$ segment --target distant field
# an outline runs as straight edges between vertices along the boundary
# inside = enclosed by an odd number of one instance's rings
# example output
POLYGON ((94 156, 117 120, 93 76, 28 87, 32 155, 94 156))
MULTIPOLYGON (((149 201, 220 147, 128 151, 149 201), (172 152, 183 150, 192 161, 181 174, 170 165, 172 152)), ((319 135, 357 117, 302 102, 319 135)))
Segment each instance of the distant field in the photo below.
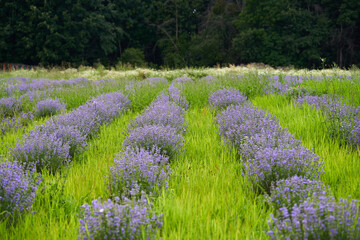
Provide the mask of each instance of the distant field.
MULTIPOLYGON (((11 168, 3 164, 0 170, 0 239, 104 239, 104 235, 120 237, 110 231, 120 220, 123 229, 131 229, 122 236, 138 238, 173 239, 242 239, 301 238, 310 232, 304 224, 294 230, 278 230, 270 216, 286 219, 270 200, 282 180, 297 176, 316 181, 326 188, 326 195, 334 208, 334 213, 325 212, 318 218, 326 225, 319 239, 330 239, 332 229, 339 230, 343 239, 355 239, 360 236, 360 208, 355 201, 352 210, 359 214, 348 218, 355 219, 349 227, 341 225, 344 209, 336 210, 339 199, 360 199, 360 71, 335 69, 318 71, 262 69, 250 67, 165 70, 138 69, 125 71, 85 68, 79 69, 22 71, 0 72, 0 157, 5 164, 16 160, 23 165, 16 176, 25 176, 23 181, 11 175, 11 168), (147 210, 145 216, 116 211, 110 207, 93 208, 91 222, 87 217, 83 205, 99 198, 115 202, 116 197, 120 197, 120 206, 142 207, 147 210), (114 164, 119 164, 118 185, 114 185, 114 164), (315 168, 320 163, 323 172, 315 176, 307 173, 315 168), (122 218, 116 221, 109 215, 100 215, 114 210, 122 218), (151 155, 136 155, 139 148, 145 149, 151 155), (138 137, 147 126, 149 135, 138 137), (126 158, 126 147, 133 149, 126 158), (8 189, 9 182, 19 189, 8 189), (261 167, 270 165, 271 173, 261 167), (142 165, 142 156, 150 161, 142 165), (328 220, 329 214, 335 218, 330 224, 328 220), (266 151, 275 155, 260 155, 266 151), (153 159, 165 159, 165 164, 153 159), (35 177, 40 183, 30 183, 35 177), (145 200, 146 204, 138 203, 139 199, 145 200), (121 197, 130 198, 131 204, 121 197), (269 230, 276 232, 273 237, 269 230), (313 162, 305 166, 307 160, 313 162), (276 138, 278 143, 271 143, 276 138)), ((317 201, 316 192, 308 191, 311 195, 296 200, 296 207, 306 201, 317 201)))

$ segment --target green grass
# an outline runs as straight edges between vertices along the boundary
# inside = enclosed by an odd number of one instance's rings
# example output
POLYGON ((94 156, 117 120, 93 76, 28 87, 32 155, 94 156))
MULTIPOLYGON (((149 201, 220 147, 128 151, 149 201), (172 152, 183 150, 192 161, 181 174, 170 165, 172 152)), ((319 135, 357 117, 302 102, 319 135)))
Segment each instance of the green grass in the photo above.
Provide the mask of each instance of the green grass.
POLYGON ((324 162, 324 174, 322 178, 323 182, 331 187, 332 193, 338 198, 340 197, 347 198, 350 194, 352 198, 360 199, 360 186, 359 175, 360 163, 359 159, 360 153, 359 151, 350 147, 350 146, 341 144, 341 140, 337 138, 333 138, 329 136, 329 129, 327 128, 326 119, 318 111, 311 107, 304 105, 304 107, 300 108, 288 102, 284 96, 271 95, 256 98, 252 101, 254 104, 271 113, 278 119, 281 126, 285 127, 299 139, 303 139, 303 145, 315 152, 319 156, 323 158, 324 162))
POLYGON ((173 171, 169 188, 159 200, 158 205, 164 215, 164 226, 162 232, 162 239, 260 239, 265 237, 266 219, 268 211, 264 203, 258 200, 241 174, 241 167, 236 152, 223 145, 217 132, 218 127, 214 122, 213 115, 207 108, 193 108, 187 113, 186 118, 189 125, 185 137, 186 152, 176 158, 171 164, 173 171))

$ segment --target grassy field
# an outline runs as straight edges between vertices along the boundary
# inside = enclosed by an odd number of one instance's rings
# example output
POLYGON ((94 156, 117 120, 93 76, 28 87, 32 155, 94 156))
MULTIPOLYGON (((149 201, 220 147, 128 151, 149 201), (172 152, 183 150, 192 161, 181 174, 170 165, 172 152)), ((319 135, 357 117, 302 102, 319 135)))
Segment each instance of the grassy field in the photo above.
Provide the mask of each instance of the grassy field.
MULTIPOLYGON (((54 96, 64 100, 70 106, 68 111, 85 103, 90 97, 118 90, 126 93, 125 86, 130 80, 134 82, 140 81, 145 77, 161 76, 170 80, 182 76, 190 76, 195 81, 182 87, 184 96, 190 102, 190 107, 186 113, 187 130, 184 134, 185 144, 184 152, 176 156, 170 164, 172 172, 168 187, 153 203, 156 211, 163 214, 163 227, 157 234, 157 239, 268 239, 266 233, 271 210, 262 196, 253 192, 248 181, 241 173, 242 168, 237 151, 220 139, 218 127, 215 121, 217 113, 208 106, 208 96, 216 90, 225 87, 231 87, 245 94, 253 104, 270 113, 278 120, 281 126, 286 128, 307 147, 323 159, 325 173, 320 180, 330 187, 332 194, 337 198, 353 198, 360 199, 360 150, 342 143, 340 139, 330 136, 326 117, 310 106, 297 107, 285 94, 267 93, 270 75, 329 76, 334 78, 330 81, 309 80, 301 85, 314 90, 319 94, 340 94, 346 103, 356 106, 360 105, 360 75, 358 70, 347 71, 338 69, 319 71, 295 70, 255 69, 244 67, 234 67, 225 69, 190 69, 157 71, 146 69, 123 71, 87 68, 63 70, 16 71, 8 73, 0 73, 0 79, 19 76, 35 78, 68 79, 80 77, 86 77, 93 80, 104 78, 118 81, 117 85, 109 85, 100 91, 90 88, 85 91, 68 89, 55 92, 54 96), (218 80, 209 82, 200 78, 208 75, 215 76, 218 80), (343 81, 339 76, 358 76, 351 81, 343 81), (245 75, 240 79, 236 75, 245 75)), ((41 174, 43 179, 31 214, 27 213, 15 224, 5 220, 0 223, 0 239, 77 239, 81 206, 99 197, 107 199, 109 195, 106 179, 115 156, 121 150, 125 135, 126 127, 167 85, 160 85, 155 87, 147 86, 140 88, 129 95, 134 108, 101 129, 98 136, 91 138, 87 149, 75 156, 74 162, 54 175, 45 171, 41 174)), ((49 118, 41 118, 33 121, 27 128, 14 131, 0 137, 1 142, 0 153, 4 158, 9 157, 10 149, 23 138, 25 133, 49 118)))

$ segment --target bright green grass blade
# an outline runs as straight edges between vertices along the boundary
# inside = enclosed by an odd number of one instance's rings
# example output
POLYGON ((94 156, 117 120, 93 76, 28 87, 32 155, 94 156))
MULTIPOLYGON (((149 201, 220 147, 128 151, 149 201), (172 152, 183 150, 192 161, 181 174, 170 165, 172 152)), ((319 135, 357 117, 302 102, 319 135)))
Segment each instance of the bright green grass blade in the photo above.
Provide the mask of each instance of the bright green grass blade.
POLYGON ((341 197, 346 198, 350 195, 354 198, 360 199, 360 180, 359 176, 360 162, 360 154, 359 150, 354 149, 349 146, 341 145, 341 141, 336 138, 331 138, 325 123, 326 119, 316 110, 310 106, 305 105, 300 108, 288 102, 284 96, 271 95, 256 98, 252 101, 254 104, 271 113, 279 120, 281 126, 285 127, 299 139, 303 139, 303 145, 308 148, 313 150, 317 155, 323 158, 324 162, 324 174, 322 178, 323 182, 331 187, 332 192, 337 198, 341 197))
POLYGON ((163 239, 259 239, 266 238, 265 232, 267 228, 266 221, 268 211, 263 201, 258 200, 241 174, 241 167, 236 152, 230 150, 228 146, 223 145, 217 132, 217 126, 214 121, 212 113, 204 108, 190 109, 187 114, 188 130, 185 136, 185 142, 186 152, 178 156, 171 164, 173 171, 169 188, 159 200, 158 205, 164 214, 164 225, 162 233, 163 239))

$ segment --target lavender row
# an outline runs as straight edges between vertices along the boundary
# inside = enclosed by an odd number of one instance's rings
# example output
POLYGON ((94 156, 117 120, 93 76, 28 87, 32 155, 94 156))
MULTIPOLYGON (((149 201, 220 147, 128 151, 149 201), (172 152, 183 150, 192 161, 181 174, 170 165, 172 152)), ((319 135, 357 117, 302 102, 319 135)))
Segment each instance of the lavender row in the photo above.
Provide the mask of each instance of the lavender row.
POLYGON ((236 147, 241 157, 243 168, 243 175, 247 177, 252 184, 254 190, 265 193, 267 201, 276 212, 269 223, 270 227, 269 236, 274 239, 336 239, 343 238, 356 240, 359 236, 360 220, 359 216, 360 212, 358 200, 341 200, 337 202, 330 195, 329 189, 318 179, 323 172, 322 163, 318 156, 302 146, 300 141, 296 139, 285 129, 281 128, 272 116, 246 103, 239 102, 235 105, 230 106, 217 116, 217 121, 220 126, 220 133, 225 140, 236 147), (323 211, 330 206, 330 210, 323 211))
POLYGON ((90 100, 84 105, 66 115, 60 115, 52 119, 37 127, 26 135, 24 141, 19 143, 12 149, 11 153, 12 159, 27 164, 34 163, 38 171, 44 168, 54 171, 63 165, 69 163, 77 152, 85 148, 87 139, 98 131, 100 127, 112 121, 126 110, 130 108, 130 102, 126 96, 118 92, 104 94, 90 100))
POLYGON ((40 79, 32 79, 24 77, 14 77, 16 78, 11 78, 7 79, 8 86, 5 87, 6 92, 10 95, 12 95, 18 93, 22 94, 33 91, 66 86, 74 86, 74 85, 90 83, 90 82, 91 81, 86 78, 81 78, 66 80, 62 80, 40 79))
POLYGON ((110 191, 116 202, 109 200, 103 203, 98 200, 94 200, 91 205, 87 204, 83 205, 84 211, 84 218, 80 220, 80 239, 137 239, 143 237, 150 239, 154 237, 158 229, 162 226, 161 215, 156 215, 151 208, 151 203, 146 199, 156 197, 163 187, 167 187, 167 181, 171 172, 168 163, 176 154, 180 152, 183 146, 183 139, 181 135, 185 129, 184 126, 184 116, 185 110, 182 106, 188 107, 186 100, 181 96, 179 91, 172 86, 170 86, 168 94, 162 94, 155 99, 144 111, 140 116, 135 118, 128 126, 127 138, 124 142, 124 146, 125 150, 119 154, 115 160, 115 164, 110 170, 110 191))
POLYGON ((0 220, 4 220, 10 218, 10 221, 15 222, 26 212, 31 211, 33 203, 34 203, 38 186, 40 182, 40 175, 36 174, 34 166, 30 167, 29 166, 26 170, 23 164, 16 161, 12 162, 6 160, 0 163, 0 220))
POLYGON ((360 145, 360 107, 355 107, 344 104, 338 99, 334 99, 326 95, 320 96, 308 96, 300 97, 294 100, 295 104, 300 106, 304 104, 308 104, 314 107, 319 110, 326 115, 329 120, 332 133, 338 135, 348 143, 356 147, 360 145))
MULTIPOLYGON (((267 92, 268 93, 278 93, 283 94, 288 92, 292 90, 298 90, 301 95, 301 91, 307 91, 304 89, 299 89, 298 87, 306 81, 312 80, 315 81, 332 80, 334 76, 305 76, 287 75, 282 77, 277 75, 269 77, 269 88, 267 92)), ((357 77, 359 76, 337 76, 336 78, 340 80, 347 81, 352 81, 359 78, 357 77)))

